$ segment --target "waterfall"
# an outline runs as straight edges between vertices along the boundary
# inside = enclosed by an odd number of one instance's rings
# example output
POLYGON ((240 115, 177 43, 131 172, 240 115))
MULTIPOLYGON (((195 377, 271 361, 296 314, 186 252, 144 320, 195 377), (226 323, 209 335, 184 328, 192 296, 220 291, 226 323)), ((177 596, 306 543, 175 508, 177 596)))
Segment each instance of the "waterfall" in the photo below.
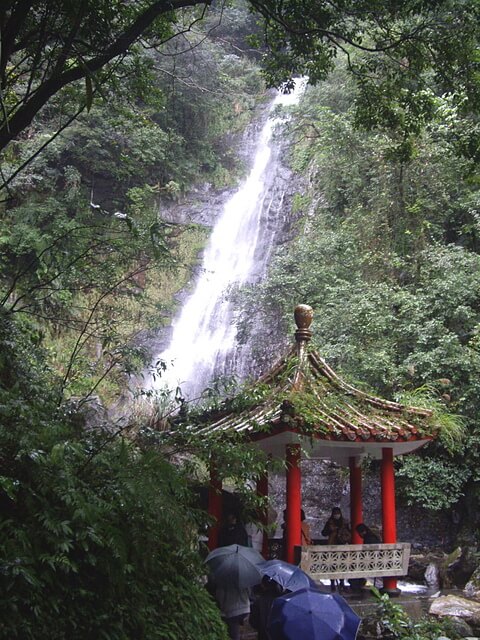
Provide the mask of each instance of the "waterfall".
POLYGON ((229 300, 229 292, 232 287, 255 281, 264 274, 272 246, 272 208, 282 209, 282 199, 274 196, 274 184, 279 162, 278 153, 279 143, 273 137, 274 129, 285 120, 275 114, 276 105, 292 105, 297 103, 305 87, 305 81, 299 79, 290 93, 278 93, 270 107, 269 116, 259 134, 253 153, 253 160, 249 175, 225 204, 222 212, 213 229, 208 245, 204 251, 202 268, 193 292, 186 301, 178 317, 174 320, 171 341, 167 349, 158 355, 156 359, 165 362, 166 370, 152 382, 152 388, 181 388, 183 396, 190 400, 196 398, 215 376, 226 374, 239 374, 234 369, 235 362, 236 334, 233 305, 229 300))

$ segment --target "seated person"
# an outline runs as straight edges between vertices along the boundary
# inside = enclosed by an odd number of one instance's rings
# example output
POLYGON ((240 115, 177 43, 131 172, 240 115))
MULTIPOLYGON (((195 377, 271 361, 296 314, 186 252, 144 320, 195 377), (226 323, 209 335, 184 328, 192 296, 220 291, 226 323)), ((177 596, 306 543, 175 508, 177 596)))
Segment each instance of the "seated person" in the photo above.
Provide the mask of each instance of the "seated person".
MULTIPOLYGON (((363 540, 363 544, 380 544, 382 539, 363 523, 359 523, 355 528, 357 532, 363 540)), ((352 578, 348 581, 353 592, 361 592, 362 588, 366 584, 367 580, 364 578, 352 578)), ((376 580, 374 579, 374 585, 376 580)))

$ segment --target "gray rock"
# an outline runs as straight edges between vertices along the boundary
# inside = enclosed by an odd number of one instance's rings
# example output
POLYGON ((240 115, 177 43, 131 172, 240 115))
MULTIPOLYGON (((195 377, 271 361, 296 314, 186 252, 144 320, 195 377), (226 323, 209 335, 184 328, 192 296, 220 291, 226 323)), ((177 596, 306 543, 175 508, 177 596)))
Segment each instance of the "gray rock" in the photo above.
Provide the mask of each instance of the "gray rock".
POLYGON ((473 631, 471 627, 464 619, 460 618, 450 618, 450 623, 453 630, 459 636, 463 638, 473 635, 473 631))
POLYGON ((480 627, 480 603, 466 599, 462 597, 454 595, 447 595, 435 599, 430 606, 429 613, 439 617, 449 617, 462 619, 474 628, 480 627))
POLYGON ((104 430, 110 432, 114 430, 116 426, 109 420, 108 411, 101 401, 100 397, 96 395, 85 398, 73 397, 69 399, 64 408, 65 412, 70 415, 74 422, 80 427, 86 430, 104 430))
POLYGON ((473 630, 471 626, 462 618, 450 618, 450 622, 452 629, 456 634, 462 638, 473 635, 473 630))
POLYGON ((475 548, 466 546, 468 547, 457 548, 447 560, 445 571, 443 578, 443 586, 452 586, 464 588, 474 572, 477 566, 477 557, 475 548))
POLYGON ((438 565, 435 563, 430 563, 425 570, 424 579, 427 586, 433 589, 438 589, 440 585, 440 573, 438 565))
POLYGON ((470 579, 465 586, 464 592, 467 597, 477 599, 475 600, 480 600, 480 567, 477 567, 470 579))

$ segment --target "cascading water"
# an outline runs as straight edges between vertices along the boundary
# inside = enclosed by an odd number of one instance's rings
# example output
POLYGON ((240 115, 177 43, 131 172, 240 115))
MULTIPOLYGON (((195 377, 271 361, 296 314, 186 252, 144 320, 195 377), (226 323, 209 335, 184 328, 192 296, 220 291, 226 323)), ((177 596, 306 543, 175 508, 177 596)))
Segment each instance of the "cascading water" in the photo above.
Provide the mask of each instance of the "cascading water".
MULTIPOLYGON (((296 82, 294 90, 289 93, 279 93, 272 103, 267 121, 260 132, 250 173, 234 195, 225 203, 223 211, 215 225, 203 258, 202 268, 193 293, 186 301, 178 317, 174 321, 171 342, 167 349, 155 358, 164 362, 167 370, 152 382, 152 387, 174 389, 180 385, 184 397, 190 400, 195 399, 214 377, 227 373, 238 374, 238 370, 225 371, 225 363, 232 359, 236 344, 236 329, 233 321, 234 309, 228 298, 229 289, 250 282, 263 275, 271 248, 271 235, 268 231, 268 219, 273 202, 272 189, 279 160, 275 150, 275 142, 272 138, 273 131, 283 120, 275 115, 273 111, 277 105, 292 105, 297 103, 305 87, 305 82, 301 80, 296 82)), ((277 198, 275 207, 281 208, 277 198)))

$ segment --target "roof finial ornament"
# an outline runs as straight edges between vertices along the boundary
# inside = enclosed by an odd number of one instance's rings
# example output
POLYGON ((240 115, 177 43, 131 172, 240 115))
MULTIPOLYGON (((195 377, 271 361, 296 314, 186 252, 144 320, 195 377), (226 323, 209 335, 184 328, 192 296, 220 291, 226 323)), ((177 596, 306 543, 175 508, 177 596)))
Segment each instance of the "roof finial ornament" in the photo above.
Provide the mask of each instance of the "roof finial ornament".
POLYGON ((309 328, 313 319, 313 309, 308 305, 304 304, 300 304, 295 307, 294 314, 297 329, 295 334, 296 343, 307 342, 312 338, 312 333, 309 328))

